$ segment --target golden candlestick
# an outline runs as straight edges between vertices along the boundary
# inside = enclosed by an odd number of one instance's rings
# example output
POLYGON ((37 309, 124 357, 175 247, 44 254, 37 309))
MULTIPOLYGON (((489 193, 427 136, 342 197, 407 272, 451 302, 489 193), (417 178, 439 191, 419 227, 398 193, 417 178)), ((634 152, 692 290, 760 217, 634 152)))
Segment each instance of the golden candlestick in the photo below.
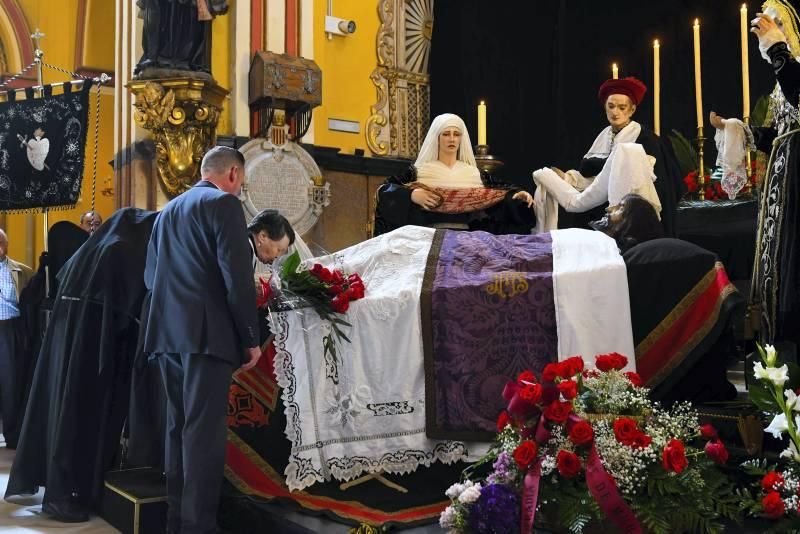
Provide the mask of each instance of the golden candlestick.
MULTIPOLYGON (((752 168, 752 164, 751 153, 749 146, 746 151, 746 175, 751 183, 752 184, 753 182, 752 177, 756 174, 752 168)), ((743 119, 744 124, 749 127, 749 116, 745 116, 743 119)))
POLYGON ((489 154, 489 146, 484 144, 480 144, 475 147, 475 158, 477 166, 480 170, 490 175, 491 175, 505 164, 494 156, 489 154))
POLYGON ((703 130, 703 126, 698 126, 697 131, 699 132, 696 140, 698 149, 699 167, 697 182, 699 187, 698 190, 698 200, 705 200, 705 187, 706 183, 704 167, 704 145, 705 139, 703 130))

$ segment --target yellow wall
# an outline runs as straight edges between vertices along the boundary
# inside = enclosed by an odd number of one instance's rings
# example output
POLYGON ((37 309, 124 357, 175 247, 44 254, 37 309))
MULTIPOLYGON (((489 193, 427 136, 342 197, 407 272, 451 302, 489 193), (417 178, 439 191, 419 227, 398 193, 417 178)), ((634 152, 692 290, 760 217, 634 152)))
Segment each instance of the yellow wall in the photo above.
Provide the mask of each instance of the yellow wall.
POLYGON ((349 36, 335 36, 329 41, 324 31, 327 2, 323 0, 315 0, 314 5, 314 60, 322 71, 323 104, 314 110, 314 145, 342 148, 342 153, 353 153, 355 148, 362 148, 368 154, 364 133, 365 125, 369 115, 369 109, 376 101, 375 89, 369 77, 376 65, 375 39, 379 24, 376 0, 335 0, 333 16, 356 21, 357 31, 349 36), (361 130, 358 134, 328 130, 328 118, 351 120, 360 122, 361 130))
MULTIPOLYGON (((231 29, 234 23, 234 17, 231 10, 227 15, 215 18, 212 24, 212 56, 211 67, 212 75, 219 85, 229 90, 232 88, 232 64, 231 29)), ((233 135, 234 133, 230 110, 230 94, 226 99, 218 122, 217 135, 233 135)), ((243 73, 245 83, 249 73, 243 73)))
MULTIPOLYGON (((71 71, 75 68, 76 29, 78 0, 19 0, 28 24, 32 30, 38 27, 46 36, 40 43, 45 53, 44 62, 71 71)), ((105 219, 114 212, 114 198, 103 194, 101 190, 113 187, 113 168, 107 163, 113 159, 114 98, 112 93, 101 95, 101 110, 99 144, 97 167, 97 187, 95 208, 105 219)), ((86 161, 81 196, 75 210, 51 211, 49 215, 49 224, 64 220, 78 222, 81 213, 90 209, 91 200, 94 133, 95 94, 93 89, 91 97, 89 128, 85 157, 86 161)), ((18 261, 29 262, 26 252, 27 244, 27 214, 8 214, 6 218, 6 229, 9 235, 9 255, 18 261)), ((112 63, 92 65, 113 74, 114 24, 109 27, 94 28, 96 33, 92 35, 93 46, 104 46, 113 53, 98 53, 91 56, 93 61, 112 63)), ((95 20, 114 20, 114 1, 94 1, 89 3, 91 9, 99 11, 95 20)), ((43 216, 39 213, 36 218, 36 230, 34 234, 34 259, 43 249, 44 237, 43 216)), ((69 80, 69 75, 45 68, 43 73, 45 83, 69 80)))

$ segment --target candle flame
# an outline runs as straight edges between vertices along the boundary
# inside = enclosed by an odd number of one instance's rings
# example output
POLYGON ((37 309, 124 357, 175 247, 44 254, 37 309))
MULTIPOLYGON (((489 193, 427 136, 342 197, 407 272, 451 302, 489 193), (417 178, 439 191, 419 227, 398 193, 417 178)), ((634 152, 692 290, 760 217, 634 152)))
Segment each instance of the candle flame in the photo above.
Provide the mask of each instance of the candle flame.
POLYGON ((747 4, 745 3, 743 3, 741 9, 741 11, 745 11, 746 13, 747 9, 747 4))
POLYGON ((480 102, 480 105, 485 105, 485 103, 482 99, 480 102))
POLYGON ((699 26, 699 20, 697 17, 694 21, 694 26, 697 27, 699 26))
POLYGON ((617 64, 616 63, 612 63, 612 67, 616 69, 617 68, 617 64))
POLYGON ((660 40, 656 39, 654 41, 654 47, 659 47, 660 45, 659 41, 660 40))

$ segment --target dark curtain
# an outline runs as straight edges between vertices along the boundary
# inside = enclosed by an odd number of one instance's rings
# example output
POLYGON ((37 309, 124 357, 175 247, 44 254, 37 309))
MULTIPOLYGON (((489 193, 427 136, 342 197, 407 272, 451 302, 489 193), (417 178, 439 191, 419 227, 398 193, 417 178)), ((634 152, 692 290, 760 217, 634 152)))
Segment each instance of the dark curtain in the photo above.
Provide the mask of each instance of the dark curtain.
MULTIPOLYGON (((713 133, 707 120, 711 109, 726 117, 741 117, 741 73, 739 15, 741 0, 676 0, 668 2, 569 0, 539 0, 523 2, 474 0, 438 0, 434 6, 434 26, 431 57, 431 116, 450 111, 464 117, 474 144, 477 126, 477 102, 485 100, 488 107, 487 138, 492 153, 506 163, 498 176, 522 184, 530 184, 532 171, 547 164, 574 169, 600 130, 608 124, 596 95, 599 85, 611 76, 611 62, 618 62, 621 77, 635 76, 645 82, 649 89, 634 118, 645 126, 653 128, 653 39, 658 38, 661 46, 661 135, 676 129, 688 137, 696 137, 692 25, 695 17, 700 18, 704 107, 707 138, 713 133)), ((768 64, 760 57, 755 36, 749 36, 751 106, 760 95, 770 93, 775 81, 768 64)), ((713 166, 716 155, 711 138, 706 143, 706 166, 713 166)), ((750 2, 749 17, 754 16, 756 6, 750 2)))

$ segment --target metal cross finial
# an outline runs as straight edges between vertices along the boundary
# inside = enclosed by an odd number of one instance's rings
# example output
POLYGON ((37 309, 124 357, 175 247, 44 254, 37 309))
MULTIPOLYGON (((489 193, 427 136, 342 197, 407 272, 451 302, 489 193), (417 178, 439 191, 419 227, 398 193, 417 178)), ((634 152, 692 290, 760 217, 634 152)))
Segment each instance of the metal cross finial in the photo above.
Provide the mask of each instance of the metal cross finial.
POLYGON ((34 33, 30 36, 34 43, 35 51, 38 58, 38 54, 40 51, 40 39, 46 36, 38 29, 40 28, 36 28, 34 33))
POLYGON ((38 49, 39 46, 39 39, 44 37, 47 35, 43 33, 37 28, 36 28, 34 33, 30 35, 32 39, 34 39, 35 44, 38 49))

